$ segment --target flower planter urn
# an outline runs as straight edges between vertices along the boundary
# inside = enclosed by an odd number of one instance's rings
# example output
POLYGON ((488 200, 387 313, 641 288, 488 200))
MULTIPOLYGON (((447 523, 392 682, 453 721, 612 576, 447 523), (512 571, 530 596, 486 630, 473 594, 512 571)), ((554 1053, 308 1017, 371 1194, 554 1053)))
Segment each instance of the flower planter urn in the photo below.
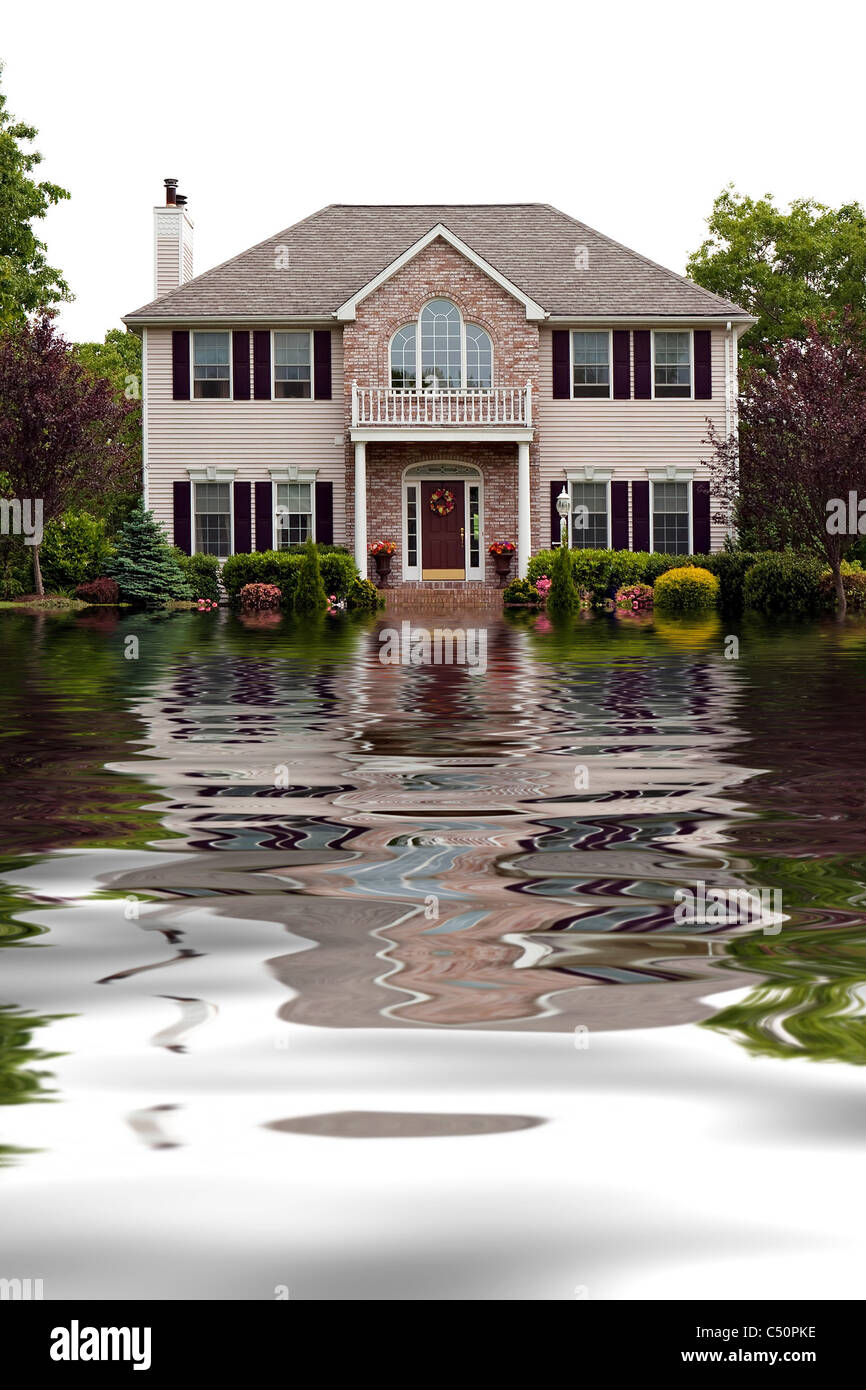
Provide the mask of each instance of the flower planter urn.
POLYGON ((494 554, 495 569, 499 579, 499 588, 504 587, 508 578, 511 569, 512 557, 511 553, 494 554))
POLYGON ((375 553, 374 558, 376 564, 378 583, 379 588, 387 586, 388 578, 391 569, 392 555, 388 553, 375 553))

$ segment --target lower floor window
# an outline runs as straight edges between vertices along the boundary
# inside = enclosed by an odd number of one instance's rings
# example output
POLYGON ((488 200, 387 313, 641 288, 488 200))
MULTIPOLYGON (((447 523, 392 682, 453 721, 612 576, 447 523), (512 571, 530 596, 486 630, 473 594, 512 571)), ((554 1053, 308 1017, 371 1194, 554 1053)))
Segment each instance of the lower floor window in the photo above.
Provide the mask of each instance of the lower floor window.
POLYGON ((688 554, 690 550, 690 529, 689 484, 685 482, 665 482, 653 482, 652 513, 652 547, 654 551, 669 554, 688 554))
POLYGON ((470 568, 476 569, 480 567, 480 487, 472 483, 469 487, 469 562, 470 568))
POLYGON ((571 483, 572 519, 572 548, 609 548, 608 502, 608 486, 606 482, 571 483))
POLYGON ((314 535, 313 518, 313 489, 311 483, 286 483, 276 485, 276 541, 277 549, 286 549, 293 545, 302 544, 314 535))
POLYGON ((418 565, 418 515, 417 488, 413 485, 407 487, 407 555, 406 562, 408 567, 413 568, 418 565))
POLYGON ((204 482, 194 484, 195 496, 195 552, 225 558, 231 554, 231 483, 204 482))

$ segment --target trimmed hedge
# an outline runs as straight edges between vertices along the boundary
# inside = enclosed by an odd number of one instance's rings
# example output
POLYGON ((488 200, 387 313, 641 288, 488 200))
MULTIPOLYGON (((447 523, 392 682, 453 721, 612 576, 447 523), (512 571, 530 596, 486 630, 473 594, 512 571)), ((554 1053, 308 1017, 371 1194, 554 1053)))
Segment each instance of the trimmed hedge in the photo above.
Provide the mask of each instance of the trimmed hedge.
MULTIPOLYGON (((673 568, 694 565, 706 569, 720 581, 719 604, 725 611, 734 612, 742 610, 744 603, 743 587, 746 572, 760 556, 750 552, 725 551, 707 555, 678 556, 658 553, 588 549, 571 549, 570 554, 577 590, 592 590, 598 602, 608 596, 612 600, 619 589, 639 583, 653 586, 660 575, 673 568)), ((529 562, 528 577, 532 583, 545 573, 549 574, 558 550, 546 549, 536 553, 529 562)))
POLYGON ((677 566, 666 571, 657 579, 653 592, 653 606, 668 612, 698 612, 715 609, 718 602, 720 587, 718 578, 702 566, 677 566))
MULTIPOLYGON (((284 608, 293 608, 295 591, 304 556, 303 552, 279 551, 262 551, 248 554, 237 554, 226 558, 222 570, 222 582, 231 601, 237 603, 240 591, 246 584, 274 584, 280 588, 284 608)), ((338 601, 347 599, 353 583, 358 575, 353 557, 346 552, 335 550, 323 550, 320 546, 319 555, 322 578, 326 593, 335 595, 338 601)))
POLYGON ((188 555, 174 547, 174 553, 195 599, 204 598, 218 603, 220 598, 219 577, 219 562, 216 556, 199 553, 188 555))

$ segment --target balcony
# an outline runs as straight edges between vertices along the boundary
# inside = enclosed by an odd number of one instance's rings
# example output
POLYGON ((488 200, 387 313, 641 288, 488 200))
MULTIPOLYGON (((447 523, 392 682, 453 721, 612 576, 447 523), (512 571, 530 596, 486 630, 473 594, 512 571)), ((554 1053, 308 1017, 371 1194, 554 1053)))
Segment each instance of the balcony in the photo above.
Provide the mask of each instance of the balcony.
POLYGON ((511 432, 532 430, 532 386, 483 389, 434 388, 428 389, 361 387, 352 382, 352 430, 371 431, 371 438, 379 430, 396 431, 461 432, 470 431, 513 436, 511 432))

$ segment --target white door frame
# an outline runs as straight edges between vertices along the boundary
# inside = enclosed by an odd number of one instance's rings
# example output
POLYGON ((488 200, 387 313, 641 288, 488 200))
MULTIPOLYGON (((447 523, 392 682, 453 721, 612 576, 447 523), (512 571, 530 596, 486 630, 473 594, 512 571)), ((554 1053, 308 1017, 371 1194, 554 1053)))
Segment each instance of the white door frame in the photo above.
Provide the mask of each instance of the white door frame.
POLYGON ((422 582, 423 526, 420 491, 420 483, 434 481, 446 486, 451 481, 464 483, 464 558, 465 582, 483 582, 485 577, 485 560, 484 537, 485 520, 484 481, 481 469, 477 465, 462 461, 444 460, 438 464, 434 461, 408 466, 403 471, 401 483, 402 582, 422 582), (413 485, 417 486, 417 519, 418 525, 417 548, 417 565, 409 567, 407 550, 408 508, 407 488, 413 485), (476 485, 479 490, 479 564, 475 568, 469 565, 470 526, 469 488, 476 485))

